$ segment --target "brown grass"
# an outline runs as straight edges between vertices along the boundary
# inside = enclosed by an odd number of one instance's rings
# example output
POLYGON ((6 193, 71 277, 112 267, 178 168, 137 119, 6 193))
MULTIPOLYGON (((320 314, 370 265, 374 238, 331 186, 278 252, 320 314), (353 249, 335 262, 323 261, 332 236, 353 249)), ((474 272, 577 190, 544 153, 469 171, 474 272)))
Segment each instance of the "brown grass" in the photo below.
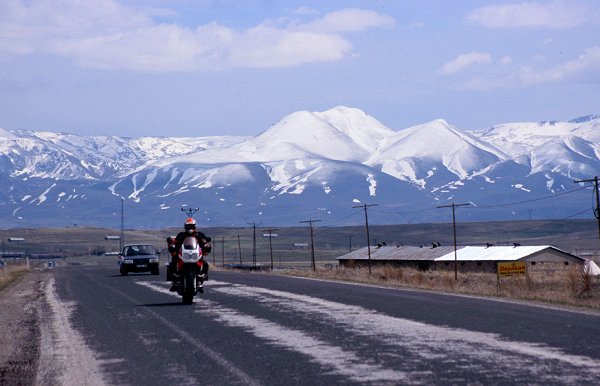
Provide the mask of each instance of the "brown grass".
POLYGON ((452 271, 430 271, 424 272, 410 268, 378 267, 372 268, 370 277, 367 268, 350 268, 338 267, 333 269, 301 270, 296 269, 284 271, 285 274, 360 283, 381 285, 400 288, 409 288, 433 291, 495 297, 518 300, 524 300, 579 307, 600 310, 600 280, 592 276, 581 267, 576 267, 560 272, 540 274, 533 276, 517 276, 498 279, 494 273, 459 273, 456 281, 452 271))
POLYGON ((27 273, 30 269, 28 265, 24 262, 16 261, 18 262, 11 262, 7 263, 4 267, 0 269, 0 291, 7 287, 21 277, 27 273))

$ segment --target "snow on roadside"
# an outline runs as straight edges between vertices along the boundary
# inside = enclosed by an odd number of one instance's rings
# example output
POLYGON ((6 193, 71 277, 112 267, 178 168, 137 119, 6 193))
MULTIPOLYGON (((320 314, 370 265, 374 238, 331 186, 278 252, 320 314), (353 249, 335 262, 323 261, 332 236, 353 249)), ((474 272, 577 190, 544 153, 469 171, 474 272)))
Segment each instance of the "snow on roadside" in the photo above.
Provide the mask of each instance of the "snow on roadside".
POLYGON ((71 319, 75 304, 74 302, 63 302, 57 296, 55 288, 55 279, 51 278, 47 283, 45 291, 48 309, 48 319, 41 324, 41 331, 40 358, 38 368, 37 384, 42 385, 50 383, 48 377, 55 378, 57 384, 69 386, 98 385, 108 384, 101 375, 100 364, 93 352, 85 343, 83 336, 72 326, 71 319))

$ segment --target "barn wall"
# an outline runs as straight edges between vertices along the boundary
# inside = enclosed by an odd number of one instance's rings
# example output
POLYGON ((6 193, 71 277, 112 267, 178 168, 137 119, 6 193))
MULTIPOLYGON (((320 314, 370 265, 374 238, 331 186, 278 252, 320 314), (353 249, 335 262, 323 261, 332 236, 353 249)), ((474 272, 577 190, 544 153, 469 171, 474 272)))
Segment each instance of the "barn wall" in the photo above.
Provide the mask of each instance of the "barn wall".
MULTIPOLYGON (((547 249, 540 252, 519 260, 527 262, 528 273, 534 275, 539 275, 557 272, 566 272, 574 266, 582 264, 581 260, 560 251, 551 249, 547 249)), ((371 267, 382 266, 392 266, 402 268, 411 268, 423 271, 430 271, 441 270, 454 271, 454 261, 411 260, 387 260, 383 261, 371 259, 371 267)), ((457 272, 497 273, 497 261, 457 261, 457 272)), ((360 260, 339 260, 340 266, 351 267, 368 267, 368 260, 360 260)))
POLYGON ((535 254, 533 254, 522 259, 522 261, 533 262, 569 262, 573 263, 580 262, 580 260, 559 251, 553 250, 548 249, 535 254))

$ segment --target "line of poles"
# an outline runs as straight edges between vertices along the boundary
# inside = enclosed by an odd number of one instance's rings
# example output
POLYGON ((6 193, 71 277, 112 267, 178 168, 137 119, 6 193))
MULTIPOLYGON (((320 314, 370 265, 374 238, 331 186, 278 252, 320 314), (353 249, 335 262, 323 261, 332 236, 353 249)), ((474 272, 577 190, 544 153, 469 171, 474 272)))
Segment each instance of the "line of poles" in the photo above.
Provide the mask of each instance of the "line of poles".
MULTIPOLYGON (((452 203, 450 204, 437 206, 437 208, 452 208, 452 220, 454 251, 454 262, 455 280, 458 280, 458 273, 457 263, 458 259, 457 246, 456 219, 456 208, 472 205, 469 203, 462 203, 460 204, 452 203)), ((599 189, 600 181, 598 176, 591 179, 577 180, 573 183, 593 183, 595 203, 594 215, 598 222, 598 234, 600 240, 600 198, 599 189)), ((371 274, 371 258, 370 237, 368 215, 368 208, 379 205, 377 204, 364 204, 353 206, 353 208, 364 210, 366 236, 367 240, 368 266, 369 277, 371 274)), ((317 219, 308 219, 299 223, 309 224, 310 235, 311 263, 312 269, 316 270, 315 252, 314 243, 314 223, 322 221, 317 219)), ((273 234, 279 228, 269 228, 264 231, 268 232, 271 269, 274 269, 272 240, 273 234)), ((124 198, 121 198, 121 226, 120 249, 122 249, 124 236, 124 198)), ((256 267, 256 230, 257 224, 254 222, 249 223, 253 229, 253 263, 256 267)), ((240 265, 242 265, 241 240, 240 242, 241 235, 236 235, 238 247, 238 253, 240 265)), ((225 238, 221 237, 222 262, 224 266, 225 258, 224 254, 225 246, 225 238)), ((352 248, 350 237, 350 249, 352 248)))

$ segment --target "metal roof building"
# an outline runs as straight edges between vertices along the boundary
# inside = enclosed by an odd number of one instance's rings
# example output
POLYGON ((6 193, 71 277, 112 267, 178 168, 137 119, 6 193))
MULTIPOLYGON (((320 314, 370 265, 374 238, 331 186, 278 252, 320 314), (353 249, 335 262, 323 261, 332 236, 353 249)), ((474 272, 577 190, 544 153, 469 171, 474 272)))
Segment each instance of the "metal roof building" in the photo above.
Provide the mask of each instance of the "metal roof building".
MULTIPOLYGON (((560 250, 552 246, 543 246, 494 246, 488 247, 468 246, 457 249, 457 261, 517 261, 523 259, 533 258, 544 253, 550 253, 553 255, 563 255, 564 258, 572 259, 574 258, 584 262, 584 259, 560 250)), ((453 251, 435 259, 435 261, 455 261, 454 251, 453 251)))
MULTIPOLYGON (((426 261, 431 261, 455 250, 453 247, 437 247, 399 246, 382 246, 380 247, 371 247, 371 261, 392 261, 403 260, 426 261)), ((349 253, 342 256, 338 257, 338 261, 349 260, 364 260, 368 259, 368 248, 365 247, 349 253)))
MULTIPOLYGON (((456 258, 464 271, 495 271, 497 262, 526 261, 531 268, 537 270, 555 270, 573 263, 582 264, 587 260, 548 245, 538 246, 467 246, 457 247, 456 258)), ((421 270, 442 269, 452 266, 455 259, 454 247, 443 247, 439 246, 429 247, 403 246, 382 246, 371 248, 370 263, 376 265, 392 265, 402 267, 413 267, 421 270)), ((369 263, 368 249, 365 247, 336 258, 341 266, 351 266, 356 265, 363 266, 369 263)))

